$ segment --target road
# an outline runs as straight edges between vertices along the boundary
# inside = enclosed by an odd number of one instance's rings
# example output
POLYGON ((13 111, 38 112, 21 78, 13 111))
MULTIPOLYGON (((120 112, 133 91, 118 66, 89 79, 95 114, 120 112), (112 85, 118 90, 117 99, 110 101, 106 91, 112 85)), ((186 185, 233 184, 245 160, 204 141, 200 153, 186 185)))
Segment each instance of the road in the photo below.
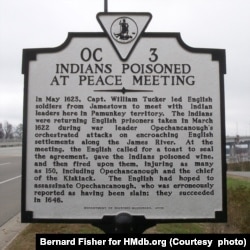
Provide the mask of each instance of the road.
POLYGON ((21 209, 21 147, 11 147, 7 148, 0 148, 0 226, 19 213, 21 209))
POLYGON ((247 171, 243 172, 245 171, 240 172, 232 171, 228 171, 227 174, 230 175, 242 177, 250 178, 250 171, 247 171))

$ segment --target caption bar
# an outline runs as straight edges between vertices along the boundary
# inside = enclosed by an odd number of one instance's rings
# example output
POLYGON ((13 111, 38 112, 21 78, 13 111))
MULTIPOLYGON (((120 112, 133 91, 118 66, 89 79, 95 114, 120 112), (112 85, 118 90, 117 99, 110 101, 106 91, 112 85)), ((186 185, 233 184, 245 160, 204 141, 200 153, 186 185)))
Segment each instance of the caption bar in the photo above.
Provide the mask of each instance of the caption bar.
POLYGON ((70 249, 81 249, 84 247, 97 247, 95 248, 110 247, 147 247, 160 249, 161 248, 172 248, 181 247, 185 248, 187 247, 210 248, 215 247, 221 249, 230 247, 239 248, 246 248, 248 245, 249 235, 236 235, 232 234, 218 235, 213 234, 205 235, 144 235, 139 237, 119 235, 93 235, 71 234, 36 234, 36 250, 49 249, 66 249, 66 247, 70 247, 70 249))

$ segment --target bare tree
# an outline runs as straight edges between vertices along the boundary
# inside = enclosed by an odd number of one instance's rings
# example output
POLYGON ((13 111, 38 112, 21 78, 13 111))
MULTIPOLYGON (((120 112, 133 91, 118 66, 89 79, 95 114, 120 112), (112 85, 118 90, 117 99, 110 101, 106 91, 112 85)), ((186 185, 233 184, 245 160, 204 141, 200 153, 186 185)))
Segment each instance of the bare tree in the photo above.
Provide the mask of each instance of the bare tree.
POLYGON ((19 124, 15 129, 15 133, 14 131, 16 137, 22 139, 23 135, 23 124, 19 124))
POLYGON ((13 137, 13 126, 9 123, 8 122, 7 120, 4 124, 4 129, 3 127, 5 135, 5 139, 12 139, 13 137))
POLYGON ((0 139, 4 139, 4 135, 5 135, 2 123, 0 123, 0 139))

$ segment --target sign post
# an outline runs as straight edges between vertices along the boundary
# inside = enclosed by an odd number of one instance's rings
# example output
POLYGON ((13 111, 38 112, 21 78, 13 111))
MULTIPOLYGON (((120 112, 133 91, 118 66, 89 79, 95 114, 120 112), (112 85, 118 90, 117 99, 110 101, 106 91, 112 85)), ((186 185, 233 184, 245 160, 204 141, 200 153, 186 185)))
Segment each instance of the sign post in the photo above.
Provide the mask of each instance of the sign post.
POLYGON ((108 0, 104 0, 104 12, 106 12, 107 14, 108 10, 108 0))
POLYGON ((106 11, 96 16, 104 32, 100 33, 69 33, 67 40, 58 48, 32 49, 25 49, 23 53, 23 73, 25 78, 24 117, 24 130, 22 200, 22 222, 86 222, 97 225, 107 232, 142 232, 148 227, 160 222, 208 221, 219 222, 226 220, 226 182, 225 147, 224 94, 225 51, 220 49, 203 49, 191 48, 183 42, 179 33, 146 33, 145 30, 152 17, 150 13, 108 13, 105 6, 106 11))

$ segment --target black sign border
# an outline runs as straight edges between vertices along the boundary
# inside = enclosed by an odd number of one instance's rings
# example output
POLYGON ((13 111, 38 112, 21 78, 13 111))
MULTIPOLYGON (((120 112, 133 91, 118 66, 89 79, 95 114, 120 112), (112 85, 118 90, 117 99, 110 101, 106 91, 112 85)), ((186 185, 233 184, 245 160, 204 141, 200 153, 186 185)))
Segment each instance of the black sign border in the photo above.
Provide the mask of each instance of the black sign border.
MULTIPOLYGON (((28 77, 29 69, 29 62, 35 60, 36 60, 38 54, 59 52, 66 48, 70 43, 73 38, 109 38, 105 33, 97 32, 98 33, 88 32, 69 32, 67 38, 63 44, 54 48, 45 48, 23 49, 22 72, 24 76, 24 89, 23 112, 23 136, 22 159, 22 175, 21 198, 21 222, 26 223, 90 223, 94 225, 107 224, 114 220, 114 216, 103 216, 103 219, 66 219, 56 218, 52 219, 42 218, 33 218, 33 211, 26 211, 26 184, 27 180, 26 171, 26 156, 28 143, 27 142, 27 137, 28 133, 27 129, 28 117, 28 99, 29 81, 28 77)), ((226 74, 226 54, 224 49, 194 48, 185 44, 182 39, 180 33, 150 32, 146 33, 142 33, 140 38, 176 38, 182 48, 193 53, 212 54, 212 61, 218 61, 220 70, 220 105, 221 127, 221 155, 222 163, 221 161, 222 171, 222 211, 215 211, 215 218, 192 218, 164 219, 146 219, 146 223, 150 226, 159 223, 173 223, 180 222, 178 223, 201 222, 227 222, 227 200, 226 169, 226 148, 225 125, 225 110, 224 87, 224 74, 226 74)), ((144 215, 140 216, 132 216, 140 223, 141 221, 145 221, 144 215)), ((135 45, 133 49, 137 47, 135 45)))

